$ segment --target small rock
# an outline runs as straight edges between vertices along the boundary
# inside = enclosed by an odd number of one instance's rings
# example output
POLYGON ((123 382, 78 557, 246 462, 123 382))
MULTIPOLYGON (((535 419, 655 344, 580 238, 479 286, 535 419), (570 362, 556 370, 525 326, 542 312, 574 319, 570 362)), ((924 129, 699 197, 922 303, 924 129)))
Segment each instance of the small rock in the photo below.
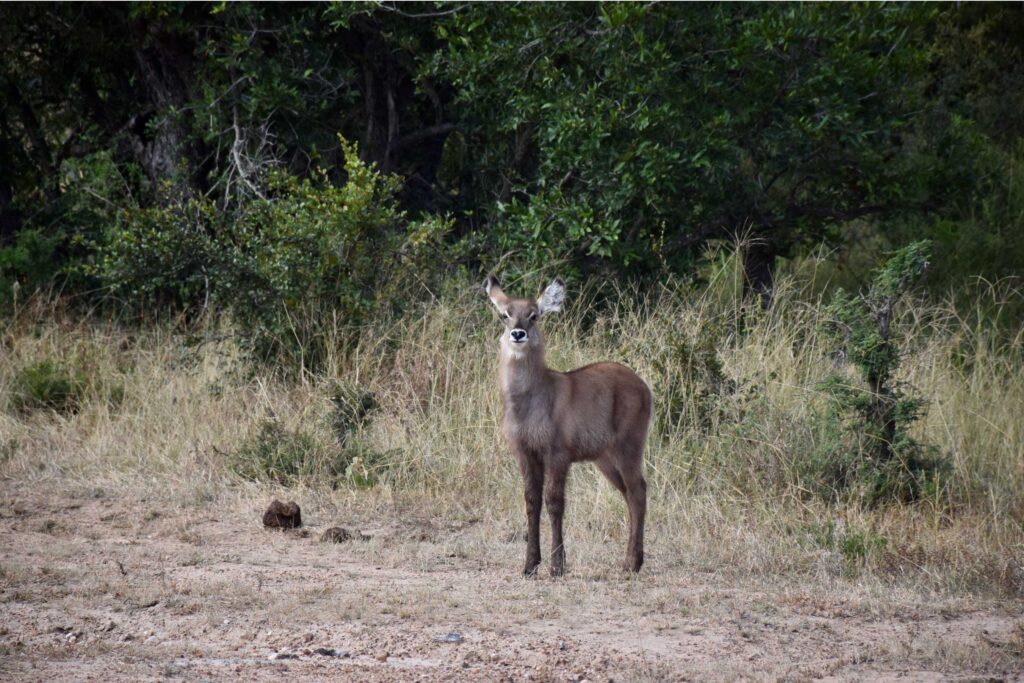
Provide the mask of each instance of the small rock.
POLYGON ((329 657, 334 657, 347 658, 351 656, 349 652, 345 651, 340 652, 333 648, 320 647, 313 650, 313 654, 329 657))
POLYGON ((386 662, 390 656, 388 652, 385 651, 378 653, 373 657, 377 660, 382 662, 386 662))
POLYGON ((461 634, 457 632, 450 632, 446 634, 435 638, 435 642, 451 643, 455 644, 460 643, 464 640, 461 634))
POLYGON ((287 529, 302 527, 301 516, 301 512, 299 506, 293 500, 285 504, 275 498, 265 512, 263 516, 263 523, 265 527, 272 528, 280 528, 287 529))

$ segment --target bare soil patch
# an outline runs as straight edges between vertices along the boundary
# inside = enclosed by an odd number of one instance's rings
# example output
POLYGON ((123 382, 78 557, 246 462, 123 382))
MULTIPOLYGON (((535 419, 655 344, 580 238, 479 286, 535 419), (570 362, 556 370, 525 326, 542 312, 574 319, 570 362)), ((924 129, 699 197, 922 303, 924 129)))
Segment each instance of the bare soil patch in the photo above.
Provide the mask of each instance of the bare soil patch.
POLYGON ((265 530, 260 522, 266 499, 227 506, 175 507, 160 501, 115 498, 109 491, 76 498, 6 482, 0 512, 4 552, 0 567, 0 679, 33 681, 98 680, 356 680, 367 681, 498 680, 570 681, 721 680, 1021 680, 1024 669, 1024 611, 1020 604, 922 595, 896 588, 880 591, 843 577, 818 582, 743 580, 724 572, 696 572, 682 564, 660 560, 657 542, 651 547, 651 562, 636 579, 618 572, 620 542, 607 544, 607 570, 572 571, 560 580, 517 576, 523 547, 516 535, 480 524, 446 525, 395 513, 389 518, 341 519, 329 505, 301 503, 306 529, 289 531, 265 530), (367 532, 369 539, 358 543, 319 543, 319 534, 338 523, 367 532))

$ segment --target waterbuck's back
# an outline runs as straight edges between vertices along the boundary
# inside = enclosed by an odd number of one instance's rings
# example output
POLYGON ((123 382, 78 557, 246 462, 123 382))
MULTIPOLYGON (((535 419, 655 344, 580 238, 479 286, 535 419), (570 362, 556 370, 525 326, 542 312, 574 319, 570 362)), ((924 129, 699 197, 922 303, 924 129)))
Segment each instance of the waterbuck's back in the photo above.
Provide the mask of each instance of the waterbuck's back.
POLYGON ((553 421, 562 441, 570 450, 573 460, 586 460, 596 458, 611 450, 641 447, 646 437, 652 410, 652 395, 644 381, 630 369, 617 363, 603 362, 582 367, 566 373, 555 373, 556 388, 552 413, 553 421))

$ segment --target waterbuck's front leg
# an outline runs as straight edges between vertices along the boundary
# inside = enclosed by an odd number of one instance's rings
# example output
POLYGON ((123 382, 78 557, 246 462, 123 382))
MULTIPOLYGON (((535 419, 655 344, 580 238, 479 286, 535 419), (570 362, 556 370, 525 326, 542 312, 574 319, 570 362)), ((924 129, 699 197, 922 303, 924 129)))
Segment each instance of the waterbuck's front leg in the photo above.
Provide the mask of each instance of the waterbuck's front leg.
POLYGON ((563 538, 563 523, 565 503, 565 493, 568 464, 559 462, 547 467, 544 491, 545 503, 550 519, 552 533, 551 538, 550 572, 552 576, 560 576, 564 574, 565 560, 565 552, 563 538))
POLYGON ((524 484, 524 493, 527 517, 527 548, 525 565, 523 572, 525 576, 531 576, 535 574, 537 566, 541 563, 540 540, 540 533, 539 529, 544 481, 544 470, 540 460, 536 454, 523 450, 517 450, 517 456, 524 484))

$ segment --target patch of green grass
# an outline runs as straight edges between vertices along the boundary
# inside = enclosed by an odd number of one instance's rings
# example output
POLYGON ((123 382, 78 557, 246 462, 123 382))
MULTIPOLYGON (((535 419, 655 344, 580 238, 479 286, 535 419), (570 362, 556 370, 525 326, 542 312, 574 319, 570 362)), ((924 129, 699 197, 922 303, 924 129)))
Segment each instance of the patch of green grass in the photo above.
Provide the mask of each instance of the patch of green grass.
POLYGON ((319 446, 312 435, 299 431, 288 431, 275 421, 266 420, 260 426, 256 433, 242 445, 235 454, 234 463, 234 470, 243 477, 259 481, 270 481, 285 485, 294 484, 298 479, 315 474, 318 463, 323 459, 319 446))
POLYGON ((839 552, 849 567, 862 566, 876 552, 883 550, 889 542, 885 537, 871 529, 849 528, 841 521, 830 520, 822 524, 811 527, 811 534, 815 544, 824 549, 839 552))
POLYGON ((14 377, 12 403, 16 411, 26 413, 36 410, 50 410, 64 414, 75 413, 85 399, 87 379, 79 372, 65 364, 48 359, 35 363, 21 368, 14 377))

